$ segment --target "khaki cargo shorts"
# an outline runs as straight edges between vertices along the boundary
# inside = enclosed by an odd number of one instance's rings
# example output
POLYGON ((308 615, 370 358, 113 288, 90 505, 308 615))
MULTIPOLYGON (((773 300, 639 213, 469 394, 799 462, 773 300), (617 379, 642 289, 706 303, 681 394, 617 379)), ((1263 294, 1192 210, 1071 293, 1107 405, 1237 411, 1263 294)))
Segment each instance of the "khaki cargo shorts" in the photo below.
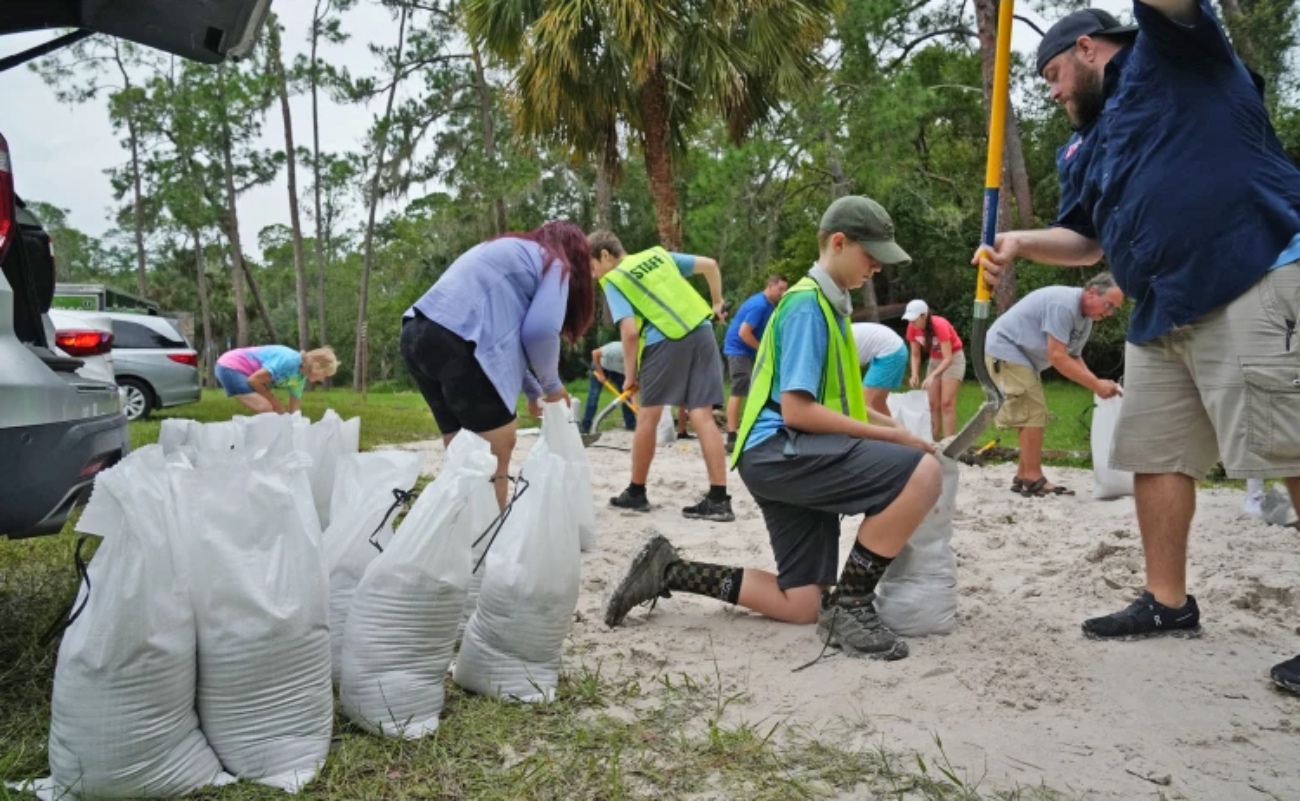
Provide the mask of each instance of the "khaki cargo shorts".
MULTIPOLYGON (((948 368, 939 376, 940 380, 964 380, 967 367, 967 363, 964 349, 955 352, 948 368)), ((927 376, 932 375, 942 360, 931 358, 927 364, 927 376)))
POLYGON ((1005 399, 996 416, 995 423, 1000 428, 1047 428, 1048 412, 1043 386, 1038 371, 1031 367, 999 360, 986 356, 986 364, 992 380, 1003 392, 1005 399))
POLYGON ((1125 395, 1110 458, 1111 468, 1147 474, 1179 473, 1200 479, 1221 459, 1232 478, 1273 478, 1300 477, 1300 335, 1294 331, 1300 312, 1300 261, 1273 270, 1234 301, 1145 345, 1126 345, 1125 395))

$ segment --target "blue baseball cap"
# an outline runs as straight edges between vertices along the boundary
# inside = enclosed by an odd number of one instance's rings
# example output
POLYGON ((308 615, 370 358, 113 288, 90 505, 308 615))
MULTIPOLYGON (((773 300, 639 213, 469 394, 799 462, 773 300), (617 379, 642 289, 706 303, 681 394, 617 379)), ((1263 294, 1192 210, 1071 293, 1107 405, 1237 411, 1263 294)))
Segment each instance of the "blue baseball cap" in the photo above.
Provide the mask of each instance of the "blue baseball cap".
POLYGON ((1038 73, 1041 77, 1047 64, 1059 54, 1074 47, 1078 39, 1082 36, 1134 37, 1138 31, 1137 24, 1123 25, 1112 15, 1104 10, 1089 8, 1071 13, 1054 24, 1043 37, 1038 48, 1036 64, 1038 73))

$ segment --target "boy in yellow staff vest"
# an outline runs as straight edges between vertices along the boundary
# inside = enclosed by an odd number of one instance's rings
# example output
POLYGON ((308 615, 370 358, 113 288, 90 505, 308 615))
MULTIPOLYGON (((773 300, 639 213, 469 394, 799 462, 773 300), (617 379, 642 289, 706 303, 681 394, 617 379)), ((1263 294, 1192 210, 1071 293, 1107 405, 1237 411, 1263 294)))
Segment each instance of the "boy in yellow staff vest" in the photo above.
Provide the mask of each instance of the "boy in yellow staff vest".
POLYGON ((717 262, 710 258, 672 253, 659 246, 628 256, 618 238, 609 231, 597 231, 587 237, 594 273, 603 287, 614 323, 619 328, 625 356, 625 389, 639 387, 641 405, 632 447, 631 483, 619 496, 609 499, 612 507, 647 512, 650 508, 645 487, 656 446, 655 431, 665 404, 685 409, 698 437, 710 484, 709 493, 698 503, 681 509, 686 518, 726 522, 735 520, 726 486, 726 456, 722 439, 711 411, 724 400, 721 358, 712 329, 712 317, 723 318, 721 279, 717 262), (706 278, 712 297, 712 308, 686 280, 697 272, 706 278))
POLYGON ((849 321, 850 294, 885 265, 910 265, 909 256, 893 241, 893 223, 881 205, 859 195, 837 199, 824 214, 819 230, 819 261, 782 299, 762 338, 732 462, 763 512, 778 572, 684 561, 664 536, 652 533, 611 595, 604 614, 607 625, 618 626, 634 606, 680 591, 711 596, 782 621, 817 625, 819 639, 851 656, 893 660, 907 656, 907 644, 882 623, 874 610, 875 584, 939 498, 943 475, 933 447, 898 426, 868 424, 854 339, 849 321), (837 576, 841 516, 863 515, 850 555, 837 576))

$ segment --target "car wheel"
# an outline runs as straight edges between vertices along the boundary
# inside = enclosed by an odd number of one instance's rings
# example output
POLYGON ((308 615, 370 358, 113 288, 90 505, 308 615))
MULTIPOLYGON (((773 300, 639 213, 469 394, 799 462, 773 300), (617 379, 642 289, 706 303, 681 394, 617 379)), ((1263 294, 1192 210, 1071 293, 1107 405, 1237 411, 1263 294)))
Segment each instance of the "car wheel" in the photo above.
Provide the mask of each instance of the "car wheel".
POLYGON ((147 384, 136 379, 126 378, 120 380, 120 385, 126 390, 126 400, 124 408, 124 412, 128 420, 132 421, 146 419, 154 409, 153 395, 147 384))

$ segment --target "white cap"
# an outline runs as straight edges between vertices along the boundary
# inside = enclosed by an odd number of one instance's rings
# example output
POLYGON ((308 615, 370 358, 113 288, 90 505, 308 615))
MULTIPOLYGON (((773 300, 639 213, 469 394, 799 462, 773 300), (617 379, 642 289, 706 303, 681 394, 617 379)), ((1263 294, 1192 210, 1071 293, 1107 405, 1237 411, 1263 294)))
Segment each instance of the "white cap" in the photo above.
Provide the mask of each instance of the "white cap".
POLYGON ((902 319, 908 322, 914 321, 929 311, 927 303, 923 300, 919 299, 915 299, 908 303, 902 319))

